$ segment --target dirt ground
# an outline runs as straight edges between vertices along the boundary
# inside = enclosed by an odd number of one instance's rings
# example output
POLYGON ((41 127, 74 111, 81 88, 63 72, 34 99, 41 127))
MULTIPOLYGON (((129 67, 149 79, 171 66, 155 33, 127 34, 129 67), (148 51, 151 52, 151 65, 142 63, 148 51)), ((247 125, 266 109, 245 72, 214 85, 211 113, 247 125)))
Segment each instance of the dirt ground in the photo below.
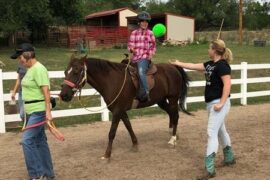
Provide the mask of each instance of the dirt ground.
MULTIPOLYGON (((49 145, 51 150, 57 180, 160 180, 185 180, 194 179, 201 174, 204 168, 203 165, 207 136, 206 132, 207 122, 207 115, 205 110, 194 112, 195 117, 188 116, 181 113, 178 129, 179 139, 175 148, 171 148, 167 144, 170 137, 168 131, 168 117, 165 115, 159 115, 151 117, 143 117, 131 120, 136 135, 139 141, 139 152, 131 151, 131 140, 122 122, 120 123, 113 147, 112 157, 110 162, 101 159, 107 144, 107 137, 110 125, 110 122, 98 122, 93 124, 81 125, 74 127, 60 128, 60 130, 65 136, 66 140, 63 142, 58 141, 47 131, 49 145)), ((231 137, 237 163, 231 167, 220 167, 216 169, 217 175, 214 179, 221 180, 259 180, 270 179, 270 104, 239 106, 232 108, 226 122, 227 128, 231 137)), ((10 132, 5 134, 0 134, 0 145, 1 149, 0 156, 0 180, 24 180, 28 178, 21 147, 19 144, 21 133, 10 132)), ((221 146, 216 159, 216 164, 220 164, 223 159, 221 146)))

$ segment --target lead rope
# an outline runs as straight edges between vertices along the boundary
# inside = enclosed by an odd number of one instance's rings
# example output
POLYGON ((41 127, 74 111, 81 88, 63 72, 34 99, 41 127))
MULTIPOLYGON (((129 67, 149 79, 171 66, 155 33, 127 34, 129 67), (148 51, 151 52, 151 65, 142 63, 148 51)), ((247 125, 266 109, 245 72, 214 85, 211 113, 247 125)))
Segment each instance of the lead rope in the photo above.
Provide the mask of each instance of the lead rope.
MULTIPOLYGON (((127 75, 127 71, 130 65, 131 61, 130 58, 128 62, 128 63, 125 69, 125 71, 124 80, 119 92, 113 100, 106 106, 98 110, 91 110, 84 106, 80 100, 79 98, 78 100, 79 102, 84 109, 90 112, 96 112, 106 109, 110 106, 117 100, 121 93, 124 87, 126 81, 127 75)), ((96 94, 95 92, 94 96, 96 94)))
MULTIPOLYGON (((27 122, 26 114, 25 109, 24 107, 24 122, 23 126, 21 130, 23 133, 26 130, 36 127, 40 126, 44 124, 47 124, 49 130, 55 138, 61 141, 64 141, 65 139, 64 135, 58 130, 53 121, 51 121, 45 120, 38 123, 32 125, 26 126, 27 122)), ((25 104, 24 105, 25 107, 25 104)))

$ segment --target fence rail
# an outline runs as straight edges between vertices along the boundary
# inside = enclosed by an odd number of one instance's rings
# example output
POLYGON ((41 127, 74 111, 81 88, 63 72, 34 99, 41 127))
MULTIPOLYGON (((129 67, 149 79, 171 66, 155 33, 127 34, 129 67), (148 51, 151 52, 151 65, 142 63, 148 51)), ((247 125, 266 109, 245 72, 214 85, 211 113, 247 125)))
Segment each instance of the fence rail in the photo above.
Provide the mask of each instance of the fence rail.
MULTIPOLYGON (((270 69, 270 64, 248 64, 245 62, 240 63, 242 64, 236 65, 231 65, 232 70, 241 70, 241 75, 240 79, 232 79, 232 84, 241 84, 240 93, 232 93, 231 96, 232 99, 241 99, 241 104, 246 106, 247 102, 247 98, 251 97, 266 96, 270 96, 270 90, 257 91, 253 92, 247 92, 247 85, 253 83, 263 83, 270 82, 270 77, 266 77, 248 78, 247 71, 251 70, 270 69)), ((12 115, 5 114, 4 102, 12 100, 10 94, 5 94, 3 91, 3 81, 8 80, 12 80, 17 78, 17 72, 3 72, 0 68, 0 133, 6 133, 5 123, 10 122, 19 121, 19 114, 10 114, 12 115)), ((104 101, 101 96, 101 106, 95 107, 88 107, 89 111, 83 108, 70 109, 60 110, 56 110, 52 111, 53 117, 62 117, 82 115, 91 114, 101 113, 102 117, 102 121, 109 121, 109 112, 104 101)), ((191 97, 187 97, 186 103, 203 102, 205 98, 202 96, 195 96, 191 97)), ((63 71, 49 71, 49 78, 63 78, 64 76, 63 71)), ((96 90, 92 89, 83 89, 81 95, 82 96, 96 95, 97 94, 96 90)), ((196 87, 202 87, 205 85, 205 81, 193 81, 189 84, 191 88, 196 87)), ((60 91, 51 91, 51 94, 58 94, 60 91)))

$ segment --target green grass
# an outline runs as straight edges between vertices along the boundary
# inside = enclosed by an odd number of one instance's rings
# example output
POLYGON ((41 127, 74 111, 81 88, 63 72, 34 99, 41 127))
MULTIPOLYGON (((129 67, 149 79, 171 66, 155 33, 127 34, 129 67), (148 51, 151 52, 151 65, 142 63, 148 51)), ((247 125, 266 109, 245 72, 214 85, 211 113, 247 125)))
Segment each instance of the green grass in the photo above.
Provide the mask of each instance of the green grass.
MULTIPOLYGON (((187 62, 199 63, 207 60, 208 58, 207 52, 208 44, 203 44, 197 45, 193 44, 183 47, 166 47, 158 46, 156 55, 154 57, 154 63, 167 63, 171 59, 178 59, 187 62)), ((262 47, 255 47, 251 45, 244 45, 240 46, 236 44, 226 44, 232 50, 234 57, 232 64, 239 64, 244 61, 248 62, 250 64, 270 63, 270 46, 262 47)), ((64 48, 49 48, 42 46, 37 46, 36 51, 37 59, 46 66, 49 71, 64 70, 67 65, 72 52, 68 49, 64 48)), ((124 57, 124 53, 128 53, 126 49, 101 49, 97 50, 91 50, 88 56, 105 59, 116 62, 120 62, 124 57)), ((79 123, 87 123, 100 120, 100 115, 87 115, 83 116, 76 116, 56 119, 56 124, 61 126, 72 125, 79 123)), ((6 66, 3 70, 4 72, 11 71, 15 71, 17 66, 17 61, 9 58, 13 51, 12 49, 6 48, 2 48, 0 51, 0 61, 4 62, 6 66)), ((131 119, 136 116, 146 115, 150 115, 158 113, 165 113, 158 108, 149 108, 145 109, 133 110, 128 113, 131 119)), ((252 70, 248 72, 248 77, 270 77, 270 70, 252 70)), ((270 90, 270 83, 261 83, 259 84, 252 84, 248 85, 248 91, 265 90, 270 90)), ((100 105, 99 98, 91 96, 82 98, 82 103, 88 106, 96 106, 100 105)), ((69 108, 82 107, 78 101, 74 100, 71 104, 63 103, 57 106, 57 110, 69 108)), ((269 102, 270 97, 261 97, 257 98, 248 98, 248 104, 254 104, 258 103, 269 102)), ((195 111, 206 107, 204 103, 192 103, 187 105, 190 111, 195 111)), ((190 96, 194 96, 203 95, 204 87, 200 88, 191 88, 188 94, 190 96)), ((189 72, 190 80, 204 80, 203 74, 198 72, 189 72)), ((63 79, 51 79, 52 90, 59 90, 63 79)), ((4 82, 4 90, 6 94, 14 84, 14 80, 4 82)), ((240 85, 233 85, 232 89, 232 93, 239 92, 240 85)), ((232 78, 240 78, 240 71, 233 71, 232 78)), ((234 105, 239 105, 241 100, 237 99, 232 101, 234 105)))
MULTIPOLYGON (((194 62, 196 63, 203 62, 208 59, 207 51, 208 47, 208 44, 194 45, 195 44, 183 47, 169 47, 157 46, 157 52, 153 59, 155 63, 167 63, 169 59, 179 59, 186 62, 194 62)), ((238 64, 244 61, 254 64, 261 63, 270 63, 270 46, 262 47, 255 47, 251 45, 246 45, 228 44, 227 46, 232 50, 234 57, 232 64, 238 64)), ((41 62, 47 67, 49 71, 58 70, 64 70, 67 64, 72 53, 69 49, 63 48, 47 48, 37 46, 36 51, 37 59, 41 62)), ((101 49, 99 50, 91 50, 88 56, 95 57, 105 59, 116 62, 120 62, 124 57, 123 53, 127 53, 127 49, 101 49)), ((2 71, 14 71, 16 68, 17 61, 9 58, 12 53, 13 53, 13 49, 6 48, 2 48, 0 51, 0 60, 6 64, 6 66, 2 71)))

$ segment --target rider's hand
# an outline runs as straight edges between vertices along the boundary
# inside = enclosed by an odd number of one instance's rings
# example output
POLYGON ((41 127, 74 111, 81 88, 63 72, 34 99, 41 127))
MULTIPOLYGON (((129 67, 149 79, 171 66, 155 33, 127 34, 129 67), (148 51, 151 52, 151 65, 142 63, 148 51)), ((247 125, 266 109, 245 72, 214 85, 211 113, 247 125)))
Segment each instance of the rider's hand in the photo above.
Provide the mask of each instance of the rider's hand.
POLYGON ((131 47, 130 52, 134 54, 135 52, 136 54, 136 51, 133 47, 132 49, 131 47))

